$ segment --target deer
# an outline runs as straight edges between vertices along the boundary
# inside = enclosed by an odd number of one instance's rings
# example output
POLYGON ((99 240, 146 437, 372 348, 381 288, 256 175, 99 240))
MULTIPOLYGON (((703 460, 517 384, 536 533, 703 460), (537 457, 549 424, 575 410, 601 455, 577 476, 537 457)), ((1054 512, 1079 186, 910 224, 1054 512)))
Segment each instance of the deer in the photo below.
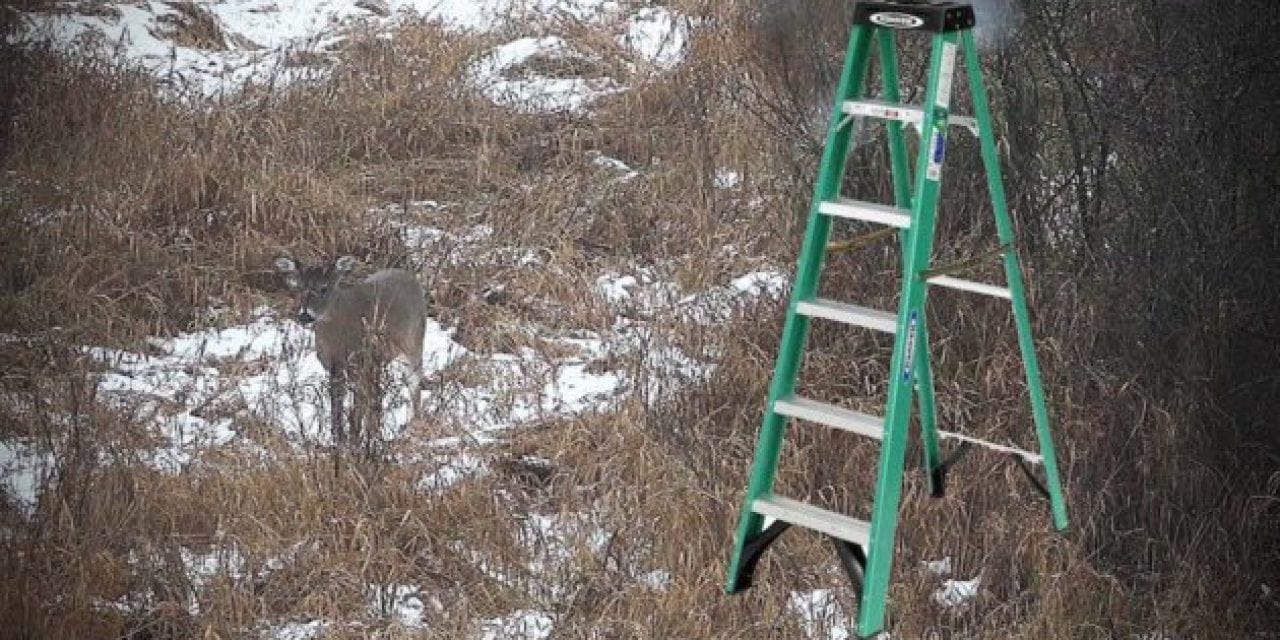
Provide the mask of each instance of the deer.
MULTIPOLYGON (((353 446, 359 446, 363 419, 370 415, 374 417, 373 425, 379 424, 381 415, 381 373, 383 368, 398 357, 406 358, 412 368, 410 406, 411 416, 418 413, 422 385, 423 345, 428 308, 424 290, 413 273, 400 269, 383 269, 355 282, 350 277, 358 261, 350 255, 341 257, 326 265, 304 266, 287 257, 276 259, 275 268, 285 276, 285 282, 298 296, 297 321, 304 326, 313 325, 317 355, 327 373, 333 436, 339 450, 346 446, 350 434, 353 446), (355 381, 352 411, 348 422, 343 407, 349 381, 355 381)), ((373 431, 365 429, 366 446, 371 446, 373 431)))

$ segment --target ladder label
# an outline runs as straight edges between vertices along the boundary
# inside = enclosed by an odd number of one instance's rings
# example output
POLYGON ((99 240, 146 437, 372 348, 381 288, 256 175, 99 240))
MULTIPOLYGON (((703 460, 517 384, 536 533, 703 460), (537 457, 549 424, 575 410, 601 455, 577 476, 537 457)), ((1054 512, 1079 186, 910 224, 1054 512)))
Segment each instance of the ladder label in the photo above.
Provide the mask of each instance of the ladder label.
POLYGON ((903 382, 910 382, 914 357, 918 318, 918 310, 913 310, 909 316, 908 327, 905 339, 905 349, 902 379, 903 382))
POLYGON ((949 107, 949 102, 952 91, 952 82, 957 48, 955 43, 948 42, 943 44, 941 58, 941 67, 937 83, 935 102, 936 106, 945 109, 949 107))
POLYGON ((941 179, 942 167, 945 154, 945 129, 935 126, 928 161, 926 176, 928 180, 937 181, 941 179))
POLYGON ((881 12, 870 15, 869 20, 876 25, 896 29, 916 29, 922 27, 925 22, 922 18, 909 14, 898 12, 881 12))

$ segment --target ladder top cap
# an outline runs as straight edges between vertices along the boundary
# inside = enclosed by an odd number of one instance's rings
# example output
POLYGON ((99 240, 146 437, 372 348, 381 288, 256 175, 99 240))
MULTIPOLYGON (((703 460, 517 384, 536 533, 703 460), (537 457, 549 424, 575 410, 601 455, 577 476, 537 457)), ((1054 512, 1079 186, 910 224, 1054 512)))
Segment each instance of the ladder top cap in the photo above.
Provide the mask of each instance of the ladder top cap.
POLYGON ((948 32, 972 29, 976 23, 975 14, 971 4, 964 2, 958 2, 923 0, 859 0, 854 7, 854 23, 858 25, 899 30, 934 32, 948 32))

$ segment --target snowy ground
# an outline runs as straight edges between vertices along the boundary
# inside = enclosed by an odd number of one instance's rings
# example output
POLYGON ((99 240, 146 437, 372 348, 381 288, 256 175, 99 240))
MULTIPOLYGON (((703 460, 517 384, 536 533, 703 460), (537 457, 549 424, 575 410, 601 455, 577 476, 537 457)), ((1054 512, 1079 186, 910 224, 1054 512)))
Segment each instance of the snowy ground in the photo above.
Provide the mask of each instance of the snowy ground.
MULTIPOLYGON (((250 84, 280 85, 319 74, 337 54, 349 28, 365 27, 392 37, 396 23, 412 17, 429 18, 457 31, 488 32, 527 24, 529 29, 543 30, 557 18, 592 23, 615 32, 615 41, 630 57, 626 65, 633 71, 672 69, 684 58, 689 21, 664 7, 645 7, 630 11, 612 0, 304 0, 213 0, 192 4, 198 13, 163 0, 147 0, 129 3, 107 3, 89 10, 67 1, 52 12, 23 14, 20 40, 52 43, 63 50, 121 56, 139 63, 179 95, 216 96, 234 92, 250 84)), ((581 58, 588 55, 560 36, 538 33, 500 46, 475 61, 469 79, 495 102, 527 111, 578 111, 599 97, 626 90, 620 80, 612 78, 549 77, 528 71, 509 77, 509 71, 531 58, 581 58)))
MULTIPOLYGON (((453 425, 456 434, 426 443, 431 469, 418 482, 418 490, 437 493, 489 470, 473 445, 497 442, 523 426, 582 413, 610 411, 632 395, 652 404, 713 371, 717 353, 688 353, 670 343, 654 324, 655 317, 700 324, 725 319, 742 303, 786 295, 790 276, 771 270, 744 273, 724 286, 688 292, 650 266, 598 273, 590 290, 615 317, 608 330, 553 331, 530 326, 537 339, 556 348, 483 354, 469 350, 455 338, 455 330, 432 321, 427 328, 424 356, 426 420, 453 425), (618 356, 638 358, 652 375, 644 386, 624 372, 597 365, 618 356)), ((178 42, 175 25, 191 18, 166 1, 143 0, 79 14, 69 3, 64 12, 26 15, 25 38, 49 40, 61 47, 115 51, 137 61, 172 88, 210 97, 236 90, 247 83, 281 83, 324 71, 318 67, 289 65, 290 56, 303 51, 335 56, 346 28, 361 25, 389 34, 398 20, 413 15, 437 19, 453 30, 508 33, 523 19, 552 16, 596 24, 614 34, 614 44, 627 53, 626 72, 631 76, 669 71, 684 60, 690 22, 670 9, 601 0, 221 0, 197 4, 216 22, 218 38, 204 43, 178 42)), ((150 341, 145 350, 131 351, 87 346, 84 351, 104 368, 98 383, 103 398, 150 426, 153 445, 141 462, 171 474, 214 460, 210 455, 229 448, 272 455, 303 454, 330 445, 326 375, 315 356, 310 332, 272 308, 261 308, 247 322, 150 341), (287 448, 267 453, 248 425, 268 425, 287 448)), ((600 98, 628 90, 626 77, 545 77, 526 64, 536 58, 591 60, 590 49, 553 32, 555 20, 529 20, 530 32, 479 55, 470 65, 467 79, 494 103, 526 112, 583 112, 600 98)), ((608 535, 583 515, 531 514, 523 529, 533 556, 530 574, 552 571, 575 544, 597 545, 608 535)), ((51 463, 48 456, 22 444, 0 442, 0 486, 7 498, 29 512, 51 463)), ((793 592, 789 604, 810 638, 853 638, 849 619, 832 591, 793 592)), ((467 249, 485 244, 493 230, 481 224, 461 231, 402 223, 400 230, 407 246, 426 252, 446 251, 445 259, 468 259, 467 249)), ((405 628, 421 627, 427 608, 442 606, 411 585, 368 585, 370 607, 405 628)), ((555 629, 553 613, 523 610, 476 622, 476 638, 547 638, 555 629)), ((192 585, 243 571, 243 560, 233 548, 207 553, 182 554, 192 585)), ((329 626, 323 619, 265 625, 259 630, 265 638, 302 640, 324 636, 329 626)), ((391 444, 407 436, 411 423, 404 393, 389 397, 381 437, 391 444)), ((941 607, 962 607, 977 594, 979 579, 945 581, 934 595, 941 607)), ((529 266, 541 265, 538 251, 506 253, 484 249, 489 258, 529 266)), ((592 162, 617 172, 616 181, 630 181, 642 174, 614 159, 597 154, 592 162)), ((742 176, 723 168, 714 176, 717 189, 738 189, 742 176)), ((640 578, 650 589, 665 590, 671 575, 658 568, 640 578)), ((950 570, 949 563, 927 569, 941 580, 950 570)), ((370 214, 388 216, 396 207, 383 207, 370 214)))
MULTIPOLYGON (((521 427, 586 412, 608 412, 633 394, 650 403, 713 371, 715 353, 687 353, 668 341, 653 324, 655 318, 705 322, 725 318, 742 304, 787 293, 787 278, 777 271, 750 272, 707 290, 687 292, 650 267, 600 273, 590 291, 616 317, 612 327, 603 331, 530 328, 549 349, 516 348, 509 352, 482 354, 469 350, 455 338, 455 331, 432 320, 427 327, 423 367, 431 383, 424 390, 426 422, 452 425, 452 435, 409 448, 428 469, 417 484, 420 492, 440 492, 488 470, 475 445, 497 442, 521 427), (619 356, 641 361, 663 383, 646 385, 601 363, 619 356)), ((266 458, 313 454, 329 444, 326 375, 315 356, 310 330, 266 306, 246 322, 149 341, 142 350, 87 347, 83 351, 103 368, 98 379, 99 397, 149 426, 151 447, 136 459, 167 474, 216 463, 228 449, 266 458), (263 424, 275 436, 262 441, 263 424)), ((576 545, 599 546, 608 534, 582 514, 529 514, 521 530, 533 555, 528 575, 551 575, 576 545)), ((427 254, 443 251, 454 259, 467 261, 474 252, 537 266, 537 253, 505 255, 486 248, 492 229, 479 225, 458 231, 405 225, 400 231, 427 254)), ((28 507, 36 502, 45 458, 33 450, 7 443, 0 447, 0 466, 10 498, 28 507)), ((425 602, 414 585, 370 585, 371 610, 405 628, 422 625, 425 602)), ((530 610, 477 622, 476 638, 548 637, 555 626, 552 614, 530 610)), ((192 584, 198 587, 217 575, 235 576, 244 569, 235 548, 183 555, 192 584)), ((413 432, 404 392, 388 399, 382 434, 393 457, 413 432)), ((264 638, 321 638, 325 621, 298 621, 262 627, 264 638)), ((640 579, 654 589, 665 589, 670 575, 657 568, 640 579)), ((555 600, 554 586, 535 587, 547 602, 555 600)), ((107 605, 127 609, 140 603, 124 601, 107 605)), ((188 608, 199 613, 194 594, 188 608)), ((386 215, 387 207, 370 214, 386 215)), ((393 367, 406 374, 408 366, 393 367)))

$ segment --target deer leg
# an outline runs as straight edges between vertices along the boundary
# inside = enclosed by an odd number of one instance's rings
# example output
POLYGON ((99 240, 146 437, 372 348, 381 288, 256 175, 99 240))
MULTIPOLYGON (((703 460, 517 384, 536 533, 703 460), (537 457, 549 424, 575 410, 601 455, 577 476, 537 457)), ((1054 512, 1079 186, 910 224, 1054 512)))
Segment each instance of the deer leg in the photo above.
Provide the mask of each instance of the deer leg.
POLYGON ((335 445, 340 448, 345 444, 346 438, 344 403, 346 394, 346 378, 340 368, 330 373, 329 388, 331 411, 331 427, 335 445))
POLYGON ((411 419, 415 418, 422 412, 422 389, 424 380, 423 363, 423 344, 425 336, 426 320, 424 316, 416 324, 406 354, 410 361, 412 372, 412 379, 410 385, 411 397, 410 395, 411 419))
POLYGON ((410 420, 414 419, 422 412, 422 401, 421 401, 423 382, 423 373, 420 365, 411 371, 409 383, 410 399, 410 420))
POLYGON ((357 383, 354 390, 350 422, 349 446, 354 450, 358 450, 361 443, 362 428, 365 413, 366 391, 361 383, 357 383))

